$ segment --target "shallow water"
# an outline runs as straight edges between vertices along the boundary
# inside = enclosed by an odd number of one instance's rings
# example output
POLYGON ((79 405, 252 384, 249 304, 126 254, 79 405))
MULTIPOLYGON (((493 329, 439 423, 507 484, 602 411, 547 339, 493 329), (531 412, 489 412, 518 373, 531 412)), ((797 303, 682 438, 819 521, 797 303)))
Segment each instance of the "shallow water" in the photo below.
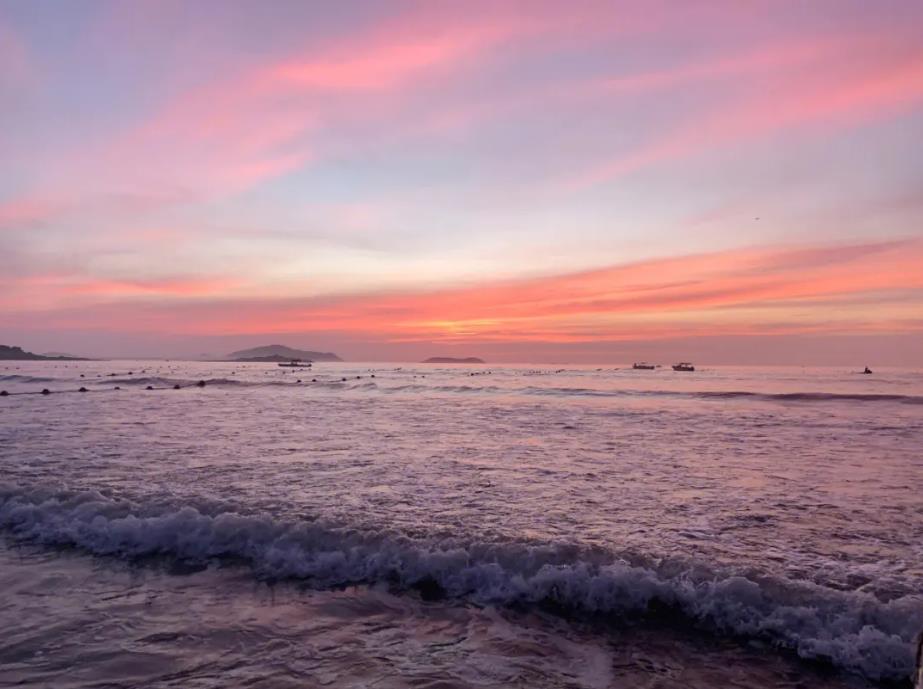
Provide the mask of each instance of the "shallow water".
MULTIPOLYGON (((923 373, 884 369, 869 377, 834 369, 713 368, 689 374, 604 368, 462 367, 317 364, 312 371, 253 364, 142 362, 3 362, 0 373, 0 439, 0 523, 9 545, 0 555, 0 574, 88 571, 84 593, 64 587, 23 594, 37 602, 22 657, 58 643, 53 624, 41 631, 43 616, 77 608, 109 585, 143 596, 152 585, 164 610, 155 617, 132 605, 104 613, 114 622, 97 634, 101 648, 115 643, 116 628, 135 625, 157 635, 188 624, 190 606, 208 606, 210 615, 195 622, 209 649, 250 677, 264 677, 275 664, 272 636, 318 647, 301 676, 322 685, 324 673, 356 686, 423 686, 445 677, 448 686, 696 686, 817 686, 906 679, 912 669, 912 639, 923 627, 923 525, 919 496, 923 467, 923 373), (376 665, 373 659, 391 656, 362 630, 376 619, 408 643, 426 644, 439 636, 430 625, 445 618, 488 629, 499 623, 509 644, 498 651, 490 634, 465 636, 464 654, 396 651, 404 664, 376 665), (246 649, 245 611, 270 616, 265 654, 246 649), (334 611, 330 628, 305 626, 317 607, 334 611), (256 593, 278 578, 299 583, 274 586, 274 606, 256 593), (836 669, 825 678, 796 657, 818 660, 836 669), (500 674, 464 675, 492 657, 500 674), (326 636, 350 651, 341 657, 324 644, 326 636), (172 575, 176 564, 205 571, 172 575), (109 557, 99 562, 60 549, 109 557), (532 653, 551 653, 544 665, 532 653)), ((159 648, 180 668, 197 661, 183 643, 167 640, 159 648)), ((100 662, 61 651, 59 661, 81 664, 90 679, 100 662)), ((25 618, 15 599, 0 611, 0 625, 25 618)), ((203 670, 195 686, 221 686, 203 670)), ((121 681, 117 654, 107 681, 121 681)), ((21 679, 43 666, 23 661, 21 679)), ((163 670, 153 660, 146 682, 163 670)))
POLYGON ((243 686, 266 687, 334 686, 339 687, 609 687, 761 687, 829 689, 866 686, 861 680, 843 678, 770 653, 757 645, 701 637, 668 628, 639 625, 615 627, 563 619, 546 613, 449 602, 425 602, 412 595, 394 595, 381 587, 352 587, 341 590, 316 590, 288 582, 266 584, 238 568, 209 568, 197 571, 172 571, 162 562, 127 565, 60 552, 0 547, 0 586, 6 591, 1 614, 10 621, 0 651, 0 686, 51 686, 64 688, 94 686, 193 687, 243 686))

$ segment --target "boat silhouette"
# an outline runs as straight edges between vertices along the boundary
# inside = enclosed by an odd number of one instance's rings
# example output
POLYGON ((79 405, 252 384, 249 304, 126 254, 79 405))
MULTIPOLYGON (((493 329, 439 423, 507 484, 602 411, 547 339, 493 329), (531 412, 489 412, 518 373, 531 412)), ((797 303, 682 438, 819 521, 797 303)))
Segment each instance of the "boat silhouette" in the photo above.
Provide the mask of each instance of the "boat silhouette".
POLYGON ((300 367, 311 367, 311 362, 303 362, 299 359, 294 359, 287 363, 279 363, 278 366, 281 367, 299 368, 300 367))

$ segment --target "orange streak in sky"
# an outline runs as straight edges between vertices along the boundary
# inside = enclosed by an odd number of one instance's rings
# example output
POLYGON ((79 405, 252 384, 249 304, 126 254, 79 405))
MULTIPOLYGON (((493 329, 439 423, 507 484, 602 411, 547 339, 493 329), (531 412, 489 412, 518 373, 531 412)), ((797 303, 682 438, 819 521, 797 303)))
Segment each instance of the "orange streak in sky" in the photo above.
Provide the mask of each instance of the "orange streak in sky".
POLYGON ((221 293, 235 285, 232 279, 172 280, 128 282, 86 281, 63 286, 52 281, 30 288, 57 293, 61 299, 82 299, 85 303, 77 318, 63 310, 46 315, 50 324, 77 326, 207 334, 294 332, 333 332, 370 334, 394 341, 433 339, 469 341, 581 341, 704 334, 835 331, 895 331, 923 326, 923 240, 905 240, 879 243, 801 248, 761 248, 652 260, 563 275, 426 292, 281 299, 236 299, 221 293))

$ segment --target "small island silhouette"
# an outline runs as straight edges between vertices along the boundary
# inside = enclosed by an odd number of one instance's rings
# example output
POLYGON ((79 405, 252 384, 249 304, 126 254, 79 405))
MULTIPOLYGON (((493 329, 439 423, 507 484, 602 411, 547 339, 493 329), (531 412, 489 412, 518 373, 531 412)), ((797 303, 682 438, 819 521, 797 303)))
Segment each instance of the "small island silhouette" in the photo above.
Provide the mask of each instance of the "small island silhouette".
POLYGON ((228 355, 227 359, 243 362, 282 362, 296 360, 319 362, 341 362, 341 358, 332 352, 320 352, 301 350, 282 345, 274 344, 275 345, 262 346, 234 352, 228 355))
POLYGON ((66 356, 62 355, 48 356, 36 354, 24 350, 18 346, 0 345, 0 360, 70 360, 75 361, 88 360, 80 357, 66 356))

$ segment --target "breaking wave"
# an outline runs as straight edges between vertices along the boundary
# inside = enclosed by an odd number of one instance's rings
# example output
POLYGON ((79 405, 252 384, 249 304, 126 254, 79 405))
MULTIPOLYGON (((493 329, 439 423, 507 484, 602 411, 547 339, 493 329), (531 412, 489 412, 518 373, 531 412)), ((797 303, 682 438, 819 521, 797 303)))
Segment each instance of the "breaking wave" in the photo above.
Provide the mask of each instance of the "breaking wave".
MULTIPOLYGON (((199 382, 199 380, 153 376, 147 377, 132 377, 110 378, 105 379, 104 382, 108 384, 131 385, 140 385, 158 387, 171 387, 177 384, 184 386, 192 386, 199 382)), ((204 382, 209 385, 222 385, 231 386, 246 385, 243 381, 221 378, 215 378, 213 379, 204 379, 204 382)))
POLYGON ((54 382, 59 379, 52 378, 33 376, 19 375, 12 374, 8 375, 0 375, 0 382, 21 383, 35 383, 54 382))
POLYGON ((216 558, 245 562, 261 577, 307 579, 317 586, 381 582, 404 588, 428 588, 447 596, 497 604, 552 604, 563 612, 599 614, 616 617, 666 609, 707 630, 765 640, 807 658, 822 659, 874 679, 906 679, 913 667, 912 641, 923 623, 923 596, 908 596, 885 602, 865 593, 834 590, 806 582, 766 577, 693 573, 649 565, 632 564, 601 551, 560 544, 493 543, 459 540, 434 542, 410 538, 394 532, 366 532, 313 521, 281 520, 268 516, 140 504, 108 498, 97 492, 58 492, 0 484, 0 527, 20 539, 47 545, 77 547, 94 554, 132 558, 158 555, 186 562, 201 562, 216 558))
POLYGON ((500 393, 542 396, 622 398, 627 397, 658 397, 689 398, 709 400, 734 399, 747 399, 782 402, 828 402, 847 401, 865 403, 886 402, 923 405, 923 396, 894 394, 806 392, 776 393, 763 393, 747 391, 684 391, 662 390, 604 389, 584 387, 543 387, 535 386, 503 388, 497 386, 447 385, 431 386, 420 384, 408 384, 381 388, 386 392, 430 392, 491 394, 500 393))
MULTIPOLYGON (((437 385, 433 386, 421 384, 406 384, 380 388, 385 392, 429 392, 452 393, 464 394, 468 393, 475 394, 493 394, 505 392, 502 388, 495 386, 446 385, 437 385)), ((514 389, 507 392, 516 392, 514 389)))
POLYGON ((639 391, 633 390, 606 390, 583 388, 525 388, 523 392, 530 394, 570 395, 596 397, 622 397, 626 396, 694 398, 710 400, 721 399, 749 399, 767 401, 796 402, 834 402, 841 401, 864 402, 894 402, 908 404, 923 404, 923 397, 919 396, 895 394, 806 392, 776 393, 763 393, 747 391, 684 391, 650 390, 639 391))
POLYGON ((740 391, 724 391, 691 393, 696 396, 708 399, 709 398, 750 398, 783 401, 796 401, 815 402, 838 401, 873 402, 896 402, 910 404, 923 404, 923 397, 919 396, 895 394, 851 393, 800 392, 771 394, 740 391))

